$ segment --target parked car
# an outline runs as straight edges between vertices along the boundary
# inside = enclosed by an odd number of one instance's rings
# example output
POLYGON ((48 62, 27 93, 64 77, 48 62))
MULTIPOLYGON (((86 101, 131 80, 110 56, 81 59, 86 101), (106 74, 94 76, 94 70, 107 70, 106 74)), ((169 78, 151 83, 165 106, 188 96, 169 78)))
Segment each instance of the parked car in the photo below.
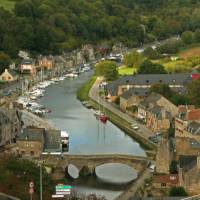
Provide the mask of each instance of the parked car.
POLYGON ((136 123, 132 124, 131 123, 131 127, 135 130, 138 130, 139 128, 138 124, 136 123))

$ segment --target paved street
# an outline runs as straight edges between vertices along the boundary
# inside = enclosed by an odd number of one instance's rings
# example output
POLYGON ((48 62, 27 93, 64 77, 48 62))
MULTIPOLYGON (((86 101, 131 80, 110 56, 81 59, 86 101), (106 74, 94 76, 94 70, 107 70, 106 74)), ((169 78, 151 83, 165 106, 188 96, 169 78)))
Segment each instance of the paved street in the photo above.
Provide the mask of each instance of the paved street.
POLYGON ((108 102, 104 99, 99 97, 99 84, 101 81, 101 79, 97 79, 95 83, 91 89, 89 94, 90 98, 102 105, 107 109, 109 110, 120 117, 126 120, 130 125, 135 123, 139 124, 140 130, 141 131, 135 131, 136 133, 137 134, 144 138, 144 139, 148 140, 148 137, 154 134, 148 129, 142 124, 141 124, 135 120, 130 116, 128 114, 124 113, 117 108, 112 105, 112 104, 108 102))

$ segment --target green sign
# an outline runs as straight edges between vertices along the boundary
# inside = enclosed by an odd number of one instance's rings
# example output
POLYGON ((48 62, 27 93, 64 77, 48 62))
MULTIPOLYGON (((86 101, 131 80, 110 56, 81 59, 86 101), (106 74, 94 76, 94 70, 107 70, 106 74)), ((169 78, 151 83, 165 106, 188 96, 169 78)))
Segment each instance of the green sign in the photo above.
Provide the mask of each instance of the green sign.
POLYGON ((71 189, 73 187, 69 185, 57 185, 56 188, 56 190, 71 189))

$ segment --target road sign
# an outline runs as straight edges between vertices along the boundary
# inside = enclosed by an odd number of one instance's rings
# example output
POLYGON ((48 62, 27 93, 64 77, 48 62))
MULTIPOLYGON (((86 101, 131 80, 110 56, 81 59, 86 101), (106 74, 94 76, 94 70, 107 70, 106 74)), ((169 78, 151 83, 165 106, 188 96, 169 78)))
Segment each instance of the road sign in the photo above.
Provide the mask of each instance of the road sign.
POLYGON ((56 190, 59 189, 57 190, 62 189, 60 190, 65 189, 71 189, 73 187, 69 185, 56 185, 56 190))
POLYGON ((34 188, 34 183, 33 182, 29 182, 29 188, 34 188))
POLYGON ((56 190, 56 195, 70 195, 70 191, 61 192, 57 192, 56 190))
POLYGON ((34 189, 33 188, 29 188, 29 193, 32 194, 34 193, 34 189))
POLYGON ((59 195, 55 194, 57 195, 52 195, 52 198, 63 198, 65 196, 63 195, 59 195))

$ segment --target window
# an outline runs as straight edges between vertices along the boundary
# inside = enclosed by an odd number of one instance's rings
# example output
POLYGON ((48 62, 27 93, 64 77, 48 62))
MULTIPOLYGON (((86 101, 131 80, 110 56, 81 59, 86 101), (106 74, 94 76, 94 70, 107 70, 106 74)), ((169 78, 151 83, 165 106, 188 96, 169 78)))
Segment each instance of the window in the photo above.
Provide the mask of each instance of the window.
POLYGON ((146 80, 146 83, 149 83, 149 80, 146 80))
POLYGON ((161 183, 161 187, 166 187, 166 183, 161 183))
POLYGON ((33 156, 34 156, 34 151, 30 151, 30 155, 33 156))
POLYGON ((160 80, 158 81, 161 83, 164 81, 160 80))

